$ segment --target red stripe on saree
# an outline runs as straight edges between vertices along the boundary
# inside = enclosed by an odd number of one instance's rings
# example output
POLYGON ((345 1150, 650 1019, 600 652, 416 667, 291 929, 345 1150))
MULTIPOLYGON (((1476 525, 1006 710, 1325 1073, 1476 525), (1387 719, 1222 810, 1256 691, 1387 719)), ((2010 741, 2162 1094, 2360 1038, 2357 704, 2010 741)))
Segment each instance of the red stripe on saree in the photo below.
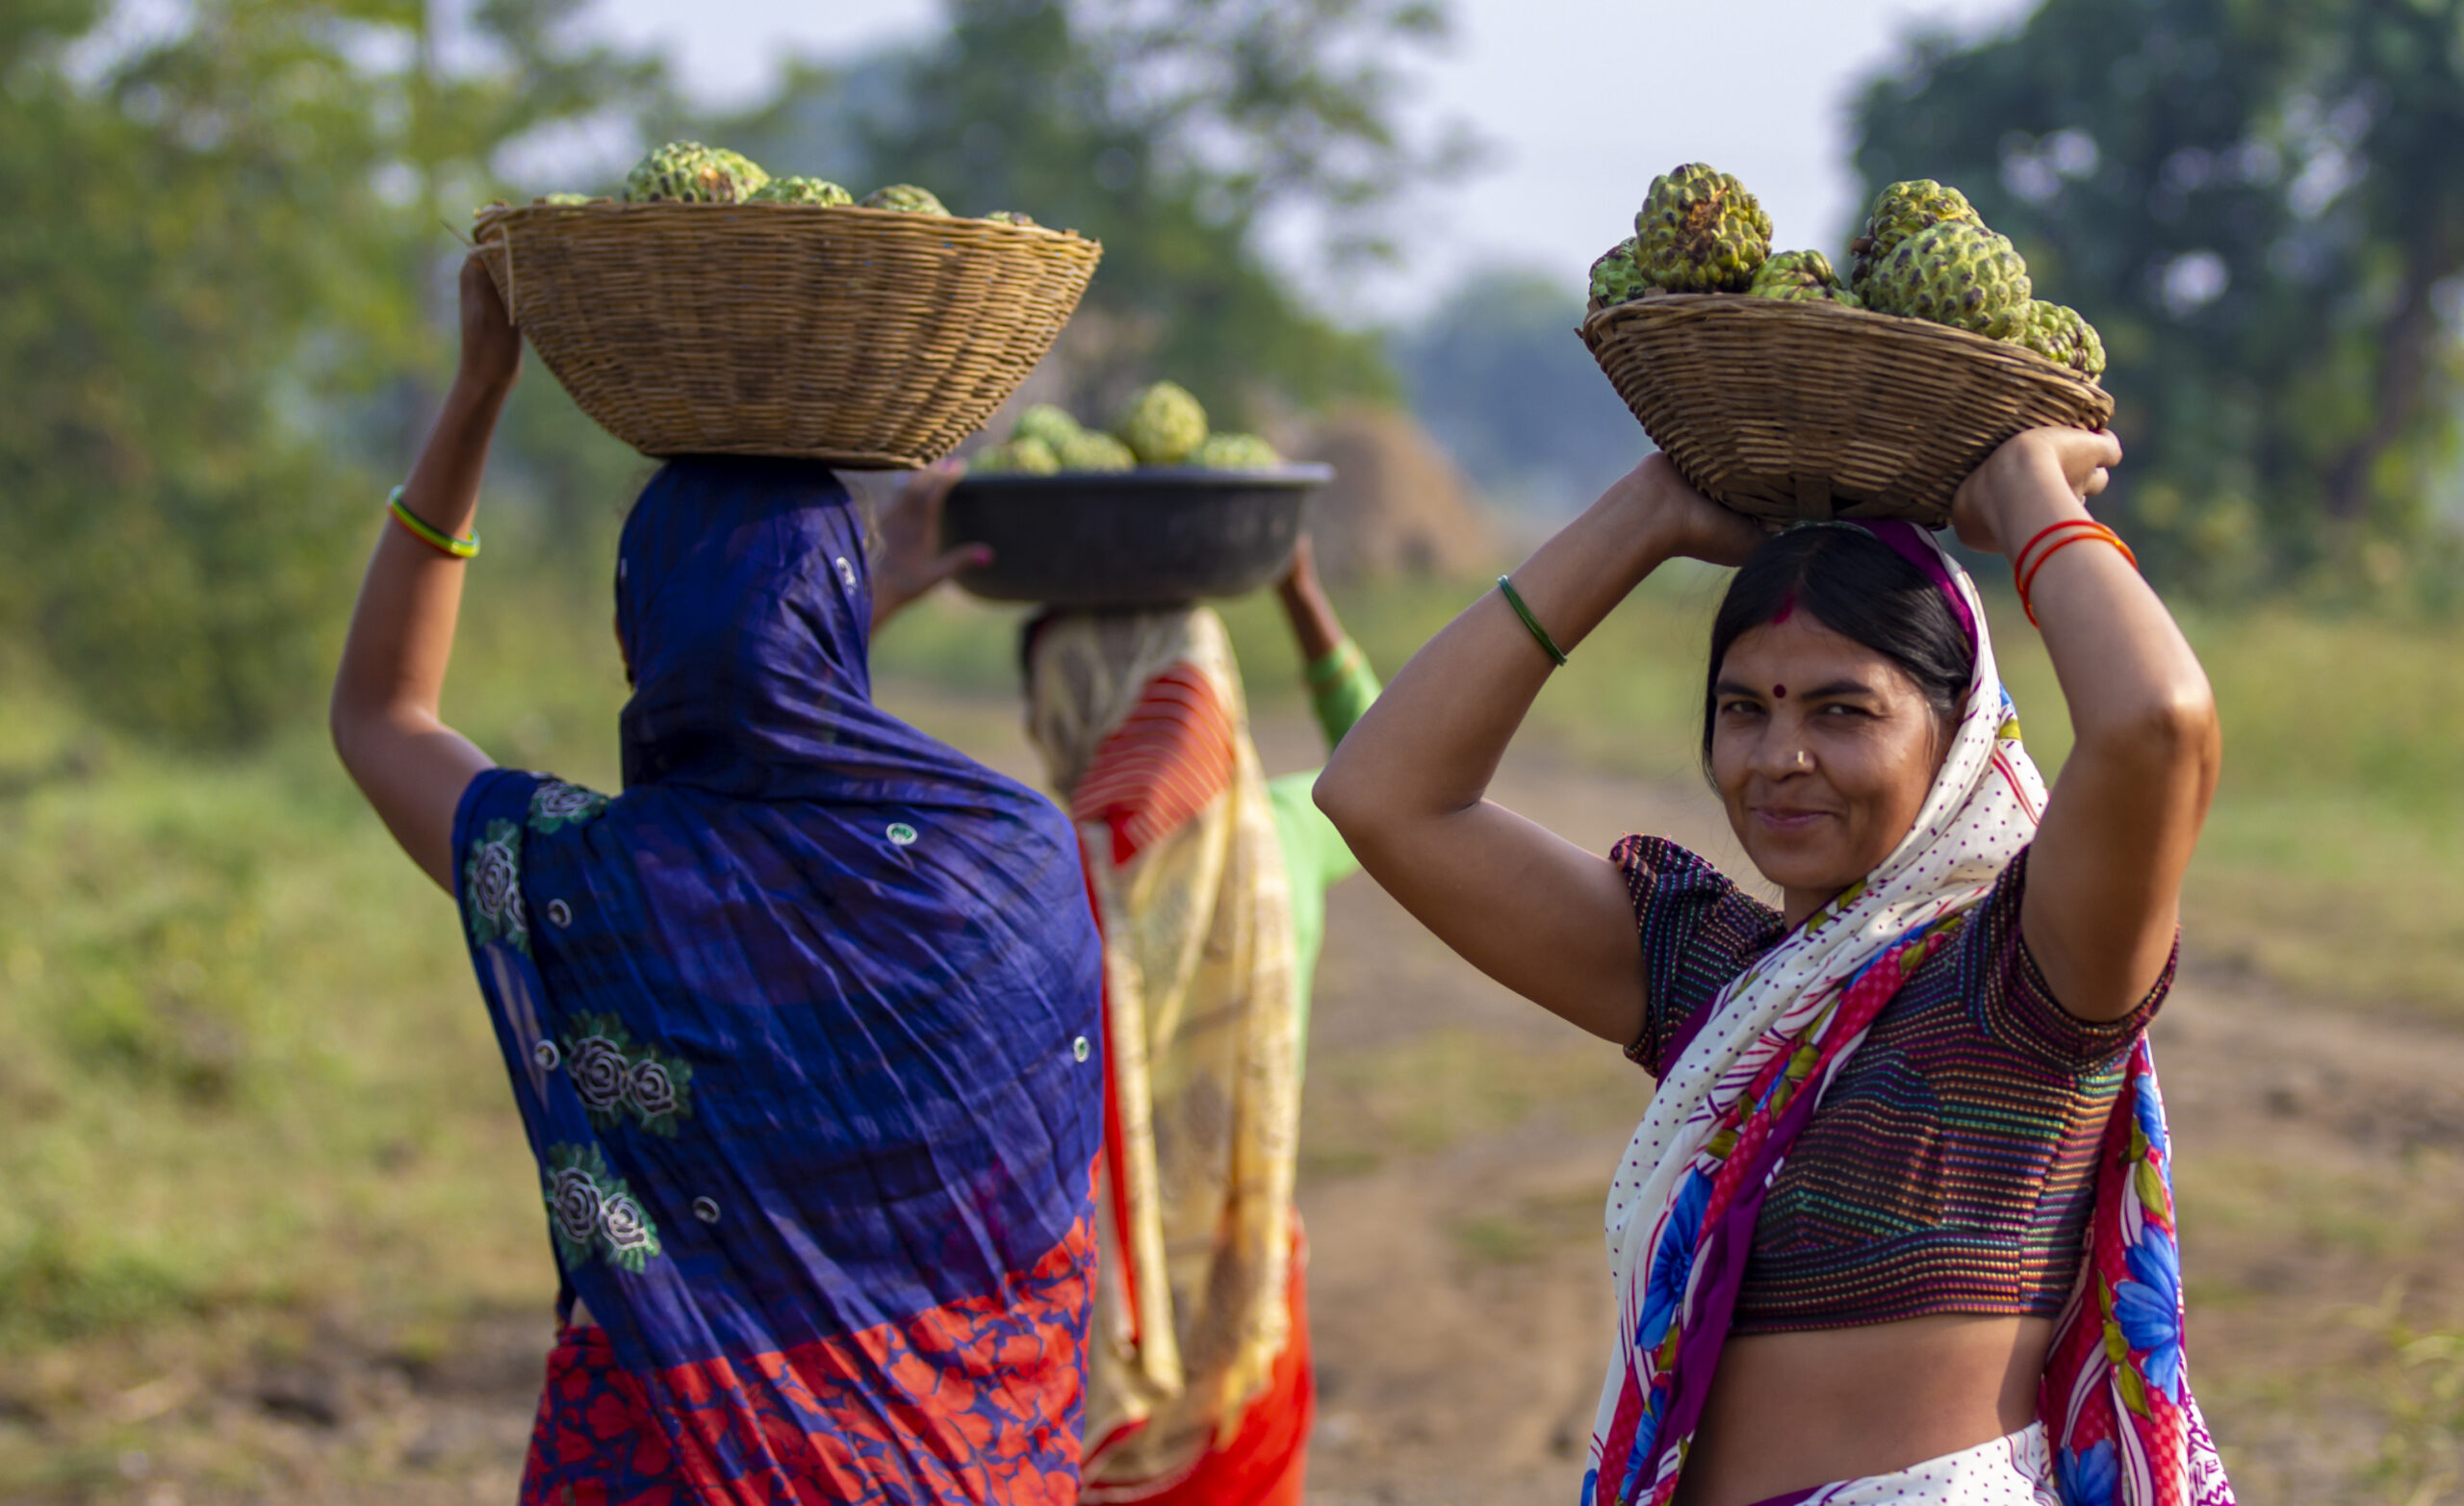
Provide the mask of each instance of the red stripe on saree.
POLYGON ((1105 824, 1113 835, 1111 862, 1123 865, 1197 813, 1228 786, 1235 760, 1235 728, 1228 706, 1196 666, 1178 663, 1151 679, 1137 704, 1100 745, 1070 804, 1074 822, 1105 824))

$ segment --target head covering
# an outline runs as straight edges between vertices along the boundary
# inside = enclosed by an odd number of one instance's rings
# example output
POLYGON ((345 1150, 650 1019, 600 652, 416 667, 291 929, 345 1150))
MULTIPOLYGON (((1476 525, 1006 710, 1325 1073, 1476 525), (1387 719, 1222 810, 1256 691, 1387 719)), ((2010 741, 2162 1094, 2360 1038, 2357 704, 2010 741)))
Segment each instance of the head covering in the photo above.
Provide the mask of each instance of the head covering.
MULTIPOLYGON (((1727 1336, 1763 1194, 1784 1154, 1875 1016, 2032 839, 2046 801, 2043 781, 2023 749, 1973 584, 1928 535, 1876 530, 1886 544, 1922 549, 1920 568, 1954 593, 1975 648, 1975 676, 1953 743, 1908 835, 1872 872, 1804 923, 1722 992, 1663 1076, 1611 1186, 1605 1222, 1620 1311, 1620 1338, 1596 1416, 1582 1506, 1671 1501, 1727 1336)), ((2165 1136, 2152 1065, 2143 1037, 2136 1046, 2110 1125, 2081 1289, 2059 1325, 2040 1405, 2062 1470, 2121 1460, 2123 1493, 2100 1498, 2133 1506, 2172 1506, 2231 1499, 2181 1372, 2179 1284, 2165 1136), (2096 1306, 2127 1283, 2143 1320, 2117 1361, 2106 1347, 2109 1314, 2096 1306)))
POLYGON ((1092 1248, 1091 1169, 1100 1142, 1099 958, 1071 831, 1049 804, 874 707, 865 662, 870 607, 860 519, 832 472, 797 461, 692 457, 662 469, 624 528, 618 582, 620 630, 636 683, 622 722, 627 790, 614 801, 541 776, 496 770, 474 781, 456 820, 459 899, 543 1184, 559 1265, 657 1416, 690 1500, 828 1498, 901 1503, 1067 1500, 1074 1488, 1092 1248))
POLYGON ((1306 1407, 1305 1391, 1283 1395, 1278 1381, 1306 1388, 1306 1373, 1283 1374, 1274 1364, 1293 1337, 1290 1286, 1299 1081, 1297 998, 1288 877, 1225 629, 1211 610, 1061 616, 1047 622, 1030 648, 1029 727, 1078 828, 1105 950, 1108 1105, 1102 1251, 1091 1366, 1085 1502, 1134 1500, 1183 1480, 1234 1439, 1251 1407, 1306 1407))

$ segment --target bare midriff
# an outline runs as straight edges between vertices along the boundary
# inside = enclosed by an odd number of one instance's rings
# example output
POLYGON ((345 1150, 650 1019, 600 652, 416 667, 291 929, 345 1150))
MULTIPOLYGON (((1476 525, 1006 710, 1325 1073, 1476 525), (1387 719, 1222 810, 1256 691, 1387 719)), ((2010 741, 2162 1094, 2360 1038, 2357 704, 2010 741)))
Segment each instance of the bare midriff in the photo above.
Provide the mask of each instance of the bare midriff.
POLYGON ((2038 1383, 2053 1335, 2051 1319, 1948 1314, 1856 1328, 1735 1337, 1729 1339, 1682 1477, 1676 1506, 1750 1506, 1790 1492, 1898 1470, 2017 1432, 2036 1417, 2038 1383))

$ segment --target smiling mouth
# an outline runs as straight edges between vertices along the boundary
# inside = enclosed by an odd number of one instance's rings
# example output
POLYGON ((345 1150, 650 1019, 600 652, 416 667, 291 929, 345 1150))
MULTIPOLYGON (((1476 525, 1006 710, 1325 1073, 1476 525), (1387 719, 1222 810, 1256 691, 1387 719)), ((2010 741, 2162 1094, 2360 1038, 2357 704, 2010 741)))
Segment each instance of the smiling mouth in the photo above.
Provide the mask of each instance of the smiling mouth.
POLYGON ((1750 812, 1758 823, 1780 831, 1800 831, 1808 829, 1831 814, 1825 811, 1786 807, 1756 807, 1750 812))

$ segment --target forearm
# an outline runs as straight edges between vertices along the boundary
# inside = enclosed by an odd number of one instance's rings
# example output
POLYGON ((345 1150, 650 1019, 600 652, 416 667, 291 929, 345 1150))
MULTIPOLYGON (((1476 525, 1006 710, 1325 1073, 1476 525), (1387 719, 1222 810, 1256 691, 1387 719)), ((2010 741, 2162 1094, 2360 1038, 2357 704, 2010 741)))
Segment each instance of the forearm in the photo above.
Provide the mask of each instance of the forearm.
MULTIPOLYGON (((1357 826, 1461 810, 1479 802, 1502 755, 1553 665, 1500 592, 1492 590, 1469 607, 1409 661, 1343 741, 1319 786, 1319 803, 1351 837, 1357 826)), ((1527 605, 1561 649, 1571 651, 1669 554, 1642 506, 1629 494, 1613 491, 1536 551, 1511 577, 1527 605)))
MULTIPOLYGON (((2040 544, 2030 560, 2029 601, 2066 700, 2074 739, 2072 755, 2181 764, 2190 769, 2213 757, 2215 717, 2212 691, 2197 658, 2164 603, 2122 551, 2092 536, 2048 554, 2040 544)), ((2018 549, 2051 524, 2089 518, 2086 505, 2058 484, 2013 511, 2009 548, 2018 549)))
MULTIPOLYGON (((434 722, 452 646, 466 564, 424 543, 388 520, 372 553, 335 684, 333 714, 337 740, 349 763, 349 725, 379 717, 398 722, 434 722)), ((404 487, 403 503, 419 519, 449 536, 468 537, 475 515, 479 481, 505 392, 457 380, 404 487)))
POLYGON ((1313 574, 1295 574, 1278 584, 1277 595, 1292 629, 1304 666, 1315 664, 1331 653, 1343 643, 1344 633, 1341 624, 1313 574))

